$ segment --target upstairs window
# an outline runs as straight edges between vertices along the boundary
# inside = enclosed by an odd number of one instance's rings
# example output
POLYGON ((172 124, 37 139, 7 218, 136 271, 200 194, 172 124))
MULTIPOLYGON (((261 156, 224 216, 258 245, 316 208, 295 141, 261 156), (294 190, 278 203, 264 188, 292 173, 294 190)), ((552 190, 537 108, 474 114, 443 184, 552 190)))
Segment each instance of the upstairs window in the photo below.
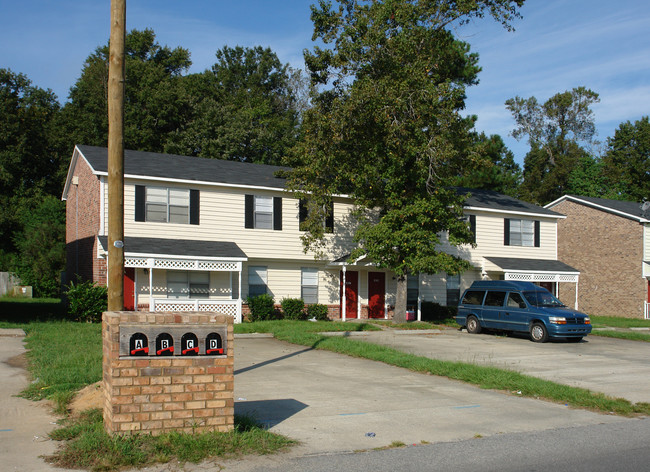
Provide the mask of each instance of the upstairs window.
MULTIPOLYGON (((326 233, 334 233, 334 205, 331 201, 324 212, 325 216, 323 222, 323 226, 326 233)), ((304 224, 308 217, 309 213, 308 202, 303 199, 299 199, 299 228, 301 231, 305 231, 304 224)))
POLYGON ((504 245, 509 246, 540 247, 540 221, 517 219, 508 219, 507 217, 504 221, 504 245))
POLYGON ((159 222, 166 223, 189 224, 199 224, 199 191, 197 190, 135 185, 135 221, 159 222))
POLYGON ((476 244, 476 215, 464 215, 462 218, 463 220, 468 226, 473 236, 472 242, 476 244))
POLYGON ((276 197, 251 195, 247 194, 245 197, 245 228, 282 230, 282 197, 276 197))

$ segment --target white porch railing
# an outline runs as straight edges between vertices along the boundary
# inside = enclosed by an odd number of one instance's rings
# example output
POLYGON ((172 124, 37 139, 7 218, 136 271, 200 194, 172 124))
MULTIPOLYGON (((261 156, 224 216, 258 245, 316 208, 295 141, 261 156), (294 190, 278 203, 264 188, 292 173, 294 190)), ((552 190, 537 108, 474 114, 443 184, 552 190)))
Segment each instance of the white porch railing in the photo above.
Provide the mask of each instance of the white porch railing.
POLYGON ((151 311, 156 312, 187 312, 192 311, 203 312, 212 311, 229 315, 234 317, 236 323, 241 323, 242 317, 241 300, 235 300, 199 299, 179 299, 161 298, 157 299, 153 298, 151 305, 151 311))
POLYGON ((644 319, 650 319, 650 303, 646 301, 644 301, 644 319))

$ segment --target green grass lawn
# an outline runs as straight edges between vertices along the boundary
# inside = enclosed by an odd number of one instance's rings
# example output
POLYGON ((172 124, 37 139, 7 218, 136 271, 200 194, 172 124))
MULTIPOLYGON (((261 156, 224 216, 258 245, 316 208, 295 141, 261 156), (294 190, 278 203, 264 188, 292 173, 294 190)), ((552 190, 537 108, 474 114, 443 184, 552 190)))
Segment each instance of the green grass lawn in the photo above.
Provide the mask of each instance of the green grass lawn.
MULTIPOLYGON (((430 323, 409 323, 404 326, 383 322, 321 322, 276 320, 235 325, 235 333, 271 333, 278 339, 297 344, 381 362, 419 372, 462 381, 482 388, 498 390, 570 405, 576 407, 628 416, 650 414, 650 403, 633 404, 627 400, 614 398, 587 390, 563 385, 507 370, 464 363, 444 361, 411 355, 391 348, 348 337, 323 335, 323 331, 352 331, 379 330, 386 327, 409 329, 432 329, 441 325, 430 323)), ((54 439, 65 440, 64 446, 51 460, 65 467, 82 467, 97 470, 115 470, 122 467, 141 467, 170 460, 199 461, 206 458, 269 453, 289 447, 292 441, 259 428, 251 418, 236 418, 236 429, 231 433, 207 433, 199 435, 172 434, 155 437, 144 435, 110 437, 103 431, 101 411, 89 411, 80 418, 67 418, 65 427, 53 433, 54 439)), ((27 334, 29 368, 34 380, 22 395, 35 399, 47 398, 54 401, 59 412, 63 412, 76 391, 101 379, 102 346, 100 324, 83 323, 55 320, 43 321, 43 317, 35 316, 28 322, 15 321, 16 316, 1 316, 0 328, 23 328, 27 334)), ((650 326, 649 321, 594 317, 594 326, 613 326, 619 328, 650 326)), ((41 303, 20 303, 19 308, 30 305, 50 307, 57 302, 41 303)))

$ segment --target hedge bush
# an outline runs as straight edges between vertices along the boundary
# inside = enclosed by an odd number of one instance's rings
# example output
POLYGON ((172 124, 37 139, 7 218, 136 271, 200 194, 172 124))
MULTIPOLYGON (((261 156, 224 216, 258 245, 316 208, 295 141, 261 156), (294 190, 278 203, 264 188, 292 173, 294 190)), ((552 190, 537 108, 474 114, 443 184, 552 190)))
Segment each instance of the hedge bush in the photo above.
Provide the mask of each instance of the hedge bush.
POLYGON ((448 320, 456 316, 457 312, 457 307, 453 306, 444 306, 434 302, 422 302, 421 308, 422 312, 422 321, 441 322, 448 320))
POLYGON ((72 282, 67 289, 66 293, 68 304, 68 313, 75 321, 97 322, 101 322, 102 313, 107 310, 107 287, 102 285, 97 285, 89 281, 77 283, 72 282))
POLYGON ((305 312, 305 305, 303 300, 298 298, 286 298, 281 301, 281 305, 284 316, 286 319, 295 320, 306 320, 307 316, 305 312))
POLYGON ((250 312, 248 316, 250 322, 270 320, 276 318, 275 309, 275 302, 272 296, 268 294, 263 294, 261 295, 247 298, 247 302, 250 312))
POLYGON ((328 312, 328 306, 321 304, 312 304, 307 306, 306 310, 306 314, 308 319, 315 319, 318 321, 329 321, 328 312))

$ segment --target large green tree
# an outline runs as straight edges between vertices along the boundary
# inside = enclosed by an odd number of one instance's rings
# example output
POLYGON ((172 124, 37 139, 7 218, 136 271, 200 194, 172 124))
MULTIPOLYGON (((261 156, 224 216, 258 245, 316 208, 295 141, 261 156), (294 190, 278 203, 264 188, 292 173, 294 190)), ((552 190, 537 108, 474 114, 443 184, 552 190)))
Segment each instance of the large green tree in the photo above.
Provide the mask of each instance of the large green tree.
POLYGON ((603 160, 604 172, 610 180, 617 183, 616 188, 620 198, 638 201, 650 200, 650 123, 648 115, 633 123, 629 121, 620 124, 613 137, 608 138, 608 148, 603 160))
MULTIPOLYGON (((63 165, 54 145, 56 134, 56 118, 60 108, 56 97, 52 91, 33 86, 27 76, 0 68, 0 269, 15 272, 23 278, 23 282, 34 285, 38 294, 41 286, 58 287, 58 274, 63 268, 63 256, 59 253, 50 257, 46 263, 39 263, 39 269, 29 274, 24 269, 30 262, 25 257, 24 249, 31 234, 32 211, 47 194, 60 195, 63 165)), ((59 246, 64 240, 64 232, 50 234, 50 238, 40 240, 41 258, 49 247, 59 246)), ((65 216, 60 205, 52 210, 50 217, 59 220, 65 216)))
MULTIPOLYGON (((142 31, 133 30, 126 35, 125 52, 126 85, 125 90, 125 119, 124 140, 126 148, 156 152, 162 152, 169 134, 179 129, 186 121, 191 110, 190 100, 184 88, 183 75, 189 68, 191 64, 189 51, 180 47, 172 49, 158 43, 152 30, 146 29, 142 31)), ((67 128, 67 135, 70 145, 79 144, 106 146, 108 133, 107 93, 109 46, 105 45, 96 49, 86 60, 80 77, 70 91, 69 101, 63 109, 63 118, 67 128)))
POLYGON ((483 133, 474 133, 474 154, 479 158, 469 163, 462 169, 463 173, 454 180, 454 184, 461 187, 490 190, 517 197, 522 178, 522 172, 520 166, 515 162, 513 153, 508 149, 500 136, 496 135, 487 136, 483 133))
POLYGON ((419 1, 415 0, 339 0, 336 6, 323 0, 312 7, 313 39, 323 43, 304 55, 313 84, 320 87, 321 92, 313 97, 313 108, 306 113, 303 122, 303 140, 293 156, 290 188, 309 199, 309 214, 303 241, 307 248, 321 249, 324 239, 323 219, 333 195, 346 194, 355 203, 359 225, 354 235, 357 246, 349 258, 367 257, 379 266, 394 270, 398 281, 395 320, 404 320, 406 305, 406 273, 456 273, 469 267, 468 262, 439 250, 440 234, 448 234, 449 243, 456 245, 472 241, 469 228, 462 220, 462 198, 449 186, 468 160, 474 159, 471 134, 473 119, 461 117, 466 87, 477 82, 478 56, 470 52, 469 45, 453 36, 453 26, 489 14, 508 27, 524 0, 419 1))
POLYGON ((187 92, 192 96, 192 119, 170 138, 165 150, 174 153, 269 164, 278 164, 287 151, 296 143, 298 132, 298 90, 294 89, 295 84, 300 84, 299 72, 291 70, 287 64, 283 64, 271 49, 258 46, 251 48, 225 46, 216 53, 217 61, 210 71, 186 79, 187 92))
POLYGON ((534 96, 526 99, 517 96, 505 102, 507 108, 512 114, 517 126, 511 134, 517 139, 527 136, 531 148, 524 161, 524 180, 520 190, 522 198, 538 203, 546 203, 559 197, 568 190, 568 178, 581 161, 588 154, 583 146, 590 143, 595 133, 594 115, 591 106, 599 101, 598 94, 584 87, 578 87, 571 90, 556 94, 541 105, 534 96))

